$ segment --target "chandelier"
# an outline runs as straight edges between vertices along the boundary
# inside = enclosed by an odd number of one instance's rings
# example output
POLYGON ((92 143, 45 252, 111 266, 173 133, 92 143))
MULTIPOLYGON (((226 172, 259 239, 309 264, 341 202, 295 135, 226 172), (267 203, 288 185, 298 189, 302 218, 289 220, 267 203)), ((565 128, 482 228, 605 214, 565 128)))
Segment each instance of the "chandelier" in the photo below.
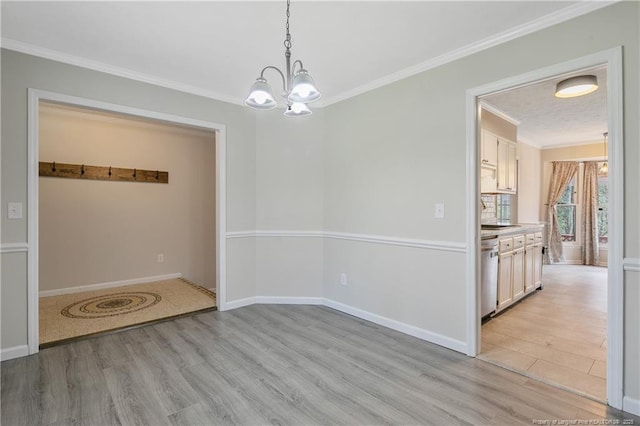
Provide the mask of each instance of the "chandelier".
POLYGON ((304 67, 302 61, 296 60, 291 65, 291 36, 289 30, 290 4, 290 0, 287 0, 286 17, 286 34, 284 42, 285 50, 286 73, 284 73, 278 68, 274 66, 268 66, 264 67, 256 81, 251 87, 248 95, 244 102, 247 106, 259 110, 268 110, 276 107, 277 103, 273 95, 271 87, 264 76, 265 71, 269 69, 277 71, 280 75, 282 79, 283 90, 282 95, 287 101, 287 106, 284 112, 284 116, 300 116, 312 114, 307 104, 318 100, 321 96, 312 78, 304 67))
POLYGON ((604 139, 603 143, 604 149, 604 157, 605 161, 603 163, 599 172, 600 174, 604 176, 608 176, 608 165, 607 146, 608 132, 604 132, 603 135, 604 139))

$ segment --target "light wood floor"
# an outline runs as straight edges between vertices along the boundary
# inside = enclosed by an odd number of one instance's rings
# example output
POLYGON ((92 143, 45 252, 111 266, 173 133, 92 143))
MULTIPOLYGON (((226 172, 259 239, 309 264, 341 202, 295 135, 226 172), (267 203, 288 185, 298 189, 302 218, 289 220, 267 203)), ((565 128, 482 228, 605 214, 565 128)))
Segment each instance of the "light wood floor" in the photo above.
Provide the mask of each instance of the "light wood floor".
POLYGON ((1 419, 3 425, 81 425, 143 424, 147 425, 276 424, 286 425, 467 424, 531 425, 533 419, 630 419, 637 423, 640 419, 585 398, 541 383, 487 363, 341 313, 325 307, 311 306, 255 305, 226 312, 210 312, 42 350, 38 355, 2 362, 1 419))
POLYGON ((553 384, 560 385, 601 401, 606 401, 606 384, 607 268, 571 265, 544 265, 543 270, 544 289, 533 294, 507 311, 484 324, 481 331, 481 358, 553 384))

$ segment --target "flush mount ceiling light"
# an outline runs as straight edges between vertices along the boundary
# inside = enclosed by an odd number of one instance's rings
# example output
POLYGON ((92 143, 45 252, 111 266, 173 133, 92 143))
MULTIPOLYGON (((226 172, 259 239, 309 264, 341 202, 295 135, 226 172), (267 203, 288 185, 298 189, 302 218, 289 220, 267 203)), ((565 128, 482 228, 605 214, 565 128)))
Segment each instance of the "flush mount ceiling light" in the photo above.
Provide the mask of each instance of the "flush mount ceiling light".
POLYGON ((300 116, 312 114, 307 104, 318 100, 321 96, 311 76, 310 76, 300 60, 295 61, 291 65, 291 36, 289 30, 290 4, 290 0, 287 0, 286 19, 286 34, 284 42, 285 50, 286 73, 284 73, 278 68, 274 66, 267 66, 263 68, 255 83, 251 86, 249 94, 245 100, 245 105, 258 110, 268 110, 277 107, 277 102, 274 97, 270 86, 264 76, 265 70, 270 69, 277 71, 280 75, 282 79, 283 89, 282 95, 287 101, 287 107, 284 113, 285 116, 300 116))
POLYGON ((555 96, 559 98, 569 98, 581 96, 594 92, 598 89, 597 78, 593 75, 583 75, 566 79, 559 82, 556 86, 555 96))

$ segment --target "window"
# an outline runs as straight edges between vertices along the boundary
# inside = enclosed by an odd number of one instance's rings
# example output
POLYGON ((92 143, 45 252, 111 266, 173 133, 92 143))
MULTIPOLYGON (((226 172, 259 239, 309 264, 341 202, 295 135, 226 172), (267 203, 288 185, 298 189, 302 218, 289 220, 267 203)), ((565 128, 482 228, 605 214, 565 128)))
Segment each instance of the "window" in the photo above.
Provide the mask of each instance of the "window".
POLYGON ((576 175, 574 175, 559 200, 556 209, 559 226, 559 228, 563 242, 576 242, 576 195, 577 191, 576 184, 576 175))
POLYGON ((511 218, 511 195, 505 194, 498 194, 496 197, 496 216, 498 223, 505 222, 510 224, 511 218))
MULTIPOLYGON (((599 243, 604 244, 608 244, 608 175, 599 173, 598 178, 598 222, 597 226, 598 230, 599 243)), ((603 163, 598 163, 598 169, 600 170, 603 163)))

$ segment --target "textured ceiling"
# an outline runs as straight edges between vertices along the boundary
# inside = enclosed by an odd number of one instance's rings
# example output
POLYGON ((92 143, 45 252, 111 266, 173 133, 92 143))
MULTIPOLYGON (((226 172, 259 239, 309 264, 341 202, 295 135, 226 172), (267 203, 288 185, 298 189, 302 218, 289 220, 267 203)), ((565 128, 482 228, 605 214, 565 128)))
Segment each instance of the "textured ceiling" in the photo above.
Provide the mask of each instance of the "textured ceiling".
MULTIPOLYGON (((49 1, 44 2, 2 1, 2 41, 4 47, 234 103, 241 103, 248 89, 265 65, 284 66, 283 46, 286 1, 141 2, 49 1)), ((294 59, 301 59, 323 93, 320 104, 327 105, 429 68, 452 59, 607 5, 612 2, 546 1, 295 1, 291 5, 291 28, 294 59)), ((265 74, 277 94, 280 90, 279 75, 269 72, 265 74)), ((505 112, 511 112, 527 127, 525 113, 506 104, 505 112)), ((526 137, 534 141, 541 139, 531 130, 526 137)), ((550 141, 556 137, 546 133, 543 140, 550 141)))
POLYGON ((482 98, 485 102, 520 122, 518 129, 518 135, 521 140, 532 145, 543 147, 562 145, 570 145, 603 140, 603 133, 607 131, 607 106, 606 67, 578 72, 492 95, 482 98), (597 91, 590 94, 575 98, 559 99, 554 96, 555 87, 558 82, 571 76, 585 74, 596 75, 599 87, 597 91))

